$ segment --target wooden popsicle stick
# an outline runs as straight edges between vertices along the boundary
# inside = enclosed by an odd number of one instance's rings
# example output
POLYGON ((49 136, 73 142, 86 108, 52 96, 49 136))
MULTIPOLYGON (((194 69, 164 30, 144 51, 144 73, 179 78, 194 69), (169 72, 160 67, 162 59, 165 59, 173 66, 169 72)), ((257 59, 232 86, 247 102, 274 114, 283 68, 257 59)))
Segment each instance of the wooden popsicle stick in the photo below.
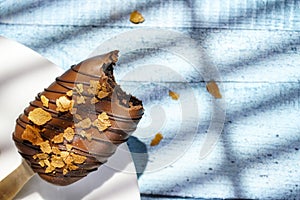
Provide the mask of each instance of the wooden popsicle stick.
POLYGON ((32 170, 25 160, 23 160, 21 164, 12 172, 6 177, 2 180, 0 182, 0 200, 10 200, 14 198, 23 187, 30 179, 35 173, 32 170))

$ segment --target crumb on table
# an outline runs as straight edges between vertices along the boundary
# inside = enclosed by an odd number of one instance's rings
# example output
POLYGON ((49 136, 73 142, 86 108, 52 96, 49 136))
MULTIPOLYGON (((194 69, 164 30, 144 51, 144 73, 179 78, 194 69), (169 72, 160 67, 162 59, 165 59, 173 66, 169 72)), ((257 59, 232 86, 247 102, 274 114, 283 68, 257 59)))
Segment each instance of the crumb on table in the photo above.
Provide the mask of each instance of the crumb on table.
POLYGON ((174 100, 178 100, 180 96, 179 94, 173 91, 169 90, 169 96, 174 100))
POLYGON ((154 146, 158 145, 163 138, 163 135, 161 133, 157 133, 153 139, 152 140, 150 144, 150 146, 154 146))
POLYGON ((135 24, 141 23, 145 21, 145 20, 141 13, 136 10, 134 11, 130 14, 130 21, 135 24))
POLYGON ((217 83, 214 81, 209 81, 206 85, 207 90, 210 94, 216 98, 222 98, 222 96, 219 90, 217 83))

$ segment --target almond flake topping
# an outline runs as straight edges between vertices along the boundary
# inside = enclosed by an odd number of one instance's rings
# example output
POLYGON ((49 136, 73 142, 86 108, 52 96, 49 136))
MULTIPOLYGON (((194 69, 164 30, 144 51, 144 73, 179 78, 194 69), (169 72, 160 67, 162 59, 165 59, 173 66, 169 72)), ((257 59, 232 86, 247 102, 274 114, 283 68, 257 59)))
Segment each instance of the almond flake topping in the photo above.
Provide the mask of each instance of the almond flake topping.
POLYGON ((91 98, 90 102, 91 104, 95 104, 100 101, 95 97, 93 97, 94 98, 91 98))
POLYGON ((74 130, 70 127, 69 127, 65 129, 63 135, 64 138, 69 142, 71 142, 73 139, 75 134, 74 130))
POLYGON ((56 146, 52 146, 52 152, 57 155, 60 155, 61 153, 60 149, 56 146))
POLYGON ((79 155, 72 153, 71 154, 72 158, 73 156, 73 162, 76 164, 82 164, 86 159, 86 157, 84 156, 79 155))
POLYGON ((100 83, 99 81, 91 80, 90 81, 90 85, 88 89, 88 93, 94 95, 96 95, 100 89, 101 88, 100 83))
POLYGON ((110 94, 107 92, 103 91, 99 91, 97 97, 100 99, 102 99, 108 96, 110 94))
POLYGON ((74 147, 70 144, 66 144, 66 147, 67 151, 72 151, 70 150, 74 147))
POLYGON ((93 122, 93 126, 97 127, 99 131, 103 131, 107 129, 107 128, 111 126, 111 125, 108 115, 107 116, 106 112, 101 112, 103 113, 99 114, 97 119, 93 122))
POLYGON ((70 90, 66 92, 66 94, 68 97, 72 97, 73 93, 73 92, 74 91, 70 90))
POLYGON ((82 96, 77 96, 76 99, 77 104, 84 104, 85 102, 85 98, 82 96))
POLYGON ((55 135, 52 139, 52 141, 55 143, 63 143, 64 137, 63 138, 63 133, 59 133, 61 134, 55 135))
POLYGON ((33 157, 34 159, 38 159, 37 158, 41 160, 44 160, 49 158, 49 155, 45 153, 37 153, 39 154, 35 154, 33 157))
POLYGON ((78 114, 73 114, 76 119, 78 120, 82 120, 82 117, 78 114))
POLYGON ((75 89, 77 93, 82 94, 84 90, 83 88, 83 84, 79 83, 81 84, 76 84, 76 85, 75 89))
MULTIPOLYGON (((88 89, 88 93, 96 96, 100 99, 102 99, 106 97, 110 94, 108 90, 108 86, 107 79, 103 79, 102 82, 93 80, 90 80, 90 85, 88 89)), ((97 103, 96 99, 92 99, 91 102, 93 104, 97 103)))
POLYGON ((69 100, 66 96, 63 96, 59 97, 56 101, 56 107, 57 105, 56 111, 62 112, 71 111, 72 111, 73 106, 74 104, 74 100, 69 100))
POLYGON ((50 145, 48 140, 45 141, 40 143, 39 142, 40 149, 41 149, 43 153, 47 153, 48 154, 52 152, 52 149, 50 145))
POLYGON ((32 121, 34 124, 39 125, 43 125, 52 119, 52 118, 51 114, 45 111, 41 108, 35 108, 35 109, 29 112, 28 119, 32 121))
POLYGON ((85 132, 87 131, 81 130, 79 133, 80 136, 84 138, 87 138, 88 141, 91 141, 92 139, 92 134, 90 133, 85 132))
POLYGON ((56 168, 61 168, 65 166, 65 164, 62 157, 56 156, 57 155, 52 155, 51 160, 51 165, 56 168))
POLYGON ((48 108, 49 106, 49 100, 46 96, 42 95, 41 95, 40 99, 41 97, 41 101, 44 107, 48 108))
POLYGON ((90 128, 90 127, 92 124, 91 120, 89 119, 91 118, 84 118, 86 119, 82 120, 76 124, 75 123, 75 127, 85 129, 90 128))
POLYGON ((26 125, 26 127, 23 133, 22 134, 22 139, 25 140, 26 140, 30 142, 34 145, 38 145, 39 143, 43 142, 43 140, 39 132, 39 129, 37 127, 29 125, 26 125))

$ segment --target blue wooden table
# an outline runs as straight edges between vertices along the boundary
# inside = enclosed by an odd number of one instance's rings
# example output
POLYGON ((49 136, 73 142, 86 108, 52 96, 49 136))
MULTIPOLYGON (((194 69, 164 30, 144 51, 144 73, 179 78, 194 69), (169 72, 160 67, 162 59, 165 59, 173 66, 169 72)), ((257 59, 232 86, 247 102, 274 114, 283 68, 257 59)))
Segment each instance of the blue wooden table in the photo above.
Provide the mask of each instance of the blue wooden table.
MULTIPOLYGON (((0 35, 14 40, 27 46, 64 69, 84 59, 102 43, 112 38, 123 34, 128 31, 137 31, 143 28, 158 28, 162 30, 174 31, 190 38, 203 48, 212 65, 217 68, 221 80, 216 80, 222 87, 223 99, 226 103, 226 116, 221 135, 211 152, 204 158, 200 159, 199 153, 205 139, 211 114, 211 104, 213 100, 205 89, 205 80, 196 80, 189 82, 189 88, 194 89, 199 105, 198 110, 200 123, 188 148, 180 147, 185 141, 184 137, 175 142, 178 146, 170 145, 169 150, 176 152, 184 150, 181 156, 158 170, 144 171, 153 161, 151 155, 164 156, 162 151, 158 154, 159 150, 149 146, 149 140, 153 136, 135 135, 127 142, 134 155, 142 152, 145 157, 133 157, 139 172, 139 185, 142 199, 173 199, 250 198, 273 199, 300 199, 300 125, 299 121, 300 69, 300 0, 263 0, 211 1, 207 0, 167 1, 145 0, 121 1, 81 1, 77 0, 63 1, 54 0, 36 1, 32 0, 20 1, 6 1, 0 0, 0 35), (141 12, 146 20, 140 24, 134 24, 129 21, 129 14, 135 10, 141 12)), ((159 90, 156 96, 149 91, 153 96, 141 98, 147 102, 157 102, 166 93, 168 88, 174 87, 184 97, 186 87, 177 82, 175 87, 171 80, 159 90)), ((124 87, 134 88, 135 80, 124 80, 124 87)), ((166 109, 172 109, 176 102, 168 101, 166 109)), ((170 142, 173 138, 165 133, 164 142, 170 142)), ((172 58, 165 54, 159 54, 165 56, 166 60, 172 62, 172 58)), ((194 118, 188 127, 199 122, 194 118)), ((126 66, 126 60, 120 60, 126 66)), ((150 50, 143 55, 151 54, 150 50)), ((187 127, 186 134, 190 134, 187 127)))

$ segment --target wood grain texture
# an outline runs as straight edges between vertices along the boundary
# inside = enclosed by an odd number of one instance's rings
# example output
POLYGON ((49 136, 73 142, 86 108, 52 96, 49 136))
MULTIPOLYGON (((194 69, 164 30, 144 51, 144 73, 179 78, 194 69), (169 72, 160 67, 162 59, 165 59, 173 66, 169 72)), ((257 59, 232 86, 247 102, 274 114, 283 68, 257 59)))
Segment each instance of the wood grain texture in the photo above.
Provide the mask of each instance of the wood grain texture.
MULTIPOLYGON (((174 124, 171 119, 167 125, 173 127, 165 130, 162 146, 170 146, 175 156, 185 149, 184 154, 171 164, 161 170, 139 174, 139 183, 142 199, 225 198, 300 199, 299 181, 300 175, 298 158, 300 153, 299 132, 300 74, 299 70, 300 56, 300 2, 295 0, 277 1, 236 0, 214 1, 203 0, 199 1, 131 1, 127 2, 115 1, 73 1, 24 1, 17 3, 6 1, 0 1, 0 34, 17 41, 31 48, 58 65, 65 69, 85 58, 100 44, 110 38, 127 31, 152 27, 179 31, 196 40, 198 44, 204 48, 214 66, 218 68, 222 80, 215 80, 224 87, 224 97, 227 105, 224 129, 220 138, 212 153, 203 160, 199 160, 199 152, 205 138, 211 114, 211 98, 205 89, 205 83, 200 78, 191 84, 177 83, 173 80, 163 84, 151 83, 151 73, 141 82, 122 78, 128 71, 116 68, 116 77, 126 89, 142 97, 148 111, 154 105, 163 102, 162 107, 173 120, 178 116, 175 111, 181 103, 169 101, 167 93, 169 88, 180 93, 183 99, 187 88, 191 88, 198 101, 199 115, 189 122, 195 124, 197 119, 202 119, 192 144, 186 149, 181 146, 174 148, 172 144, 185 144, 184 141, 174 140, 174 124), (129 23, 129 13, 137 8, 145 17, 145 23, 137 25, 129 23), (148 95, 143 95, 143 89, 148 90, 148 95)), ((145 170, 152 154, 160 155, 161 148, 150 148, 149 143, 153 133, 149 131, 150 135, 141 137, 139 132, 129 143, 129 147, 136 147, 135 152, 146 153, 135 158, 136 166, 141 170, 145 170)), ((171 69, 178 69, 181 62, 173 62, 169 60, 161 63, 171 69)), ((137 59, 127 65, 123 59, 121 66, 141 64, 143 60, 137 59)), ((193 74, 193 70, 184 66, 181 74, 193 74)), ((188 134, 193 130, 187 125, 184 130, 188 134)), ((148 121, 153 116, 148 112, 148 121)))
MULTIPOLYGON (((270 82, 286 82, 299 80, 298 65, 300 59, 299 55, 300 35, 298 31, 281 31, 249 30, 229 30, 207 29, 181 29, 182 33, 190 36, 199 42, 206 51, 214 64, 219 70, 224 81, 238 81, 257 82, 261 81, 270 82), (261 76, 262 72, 265 76, 261 76)), ((108 39, 121 33, 132 30, 132 28, 108 28, 102 29, 98 28, 49 26, 32 26, 0 25, 2 34, 7 37, 16 40, 38 52, 49 60, 66 69, 71 65, 87 57, 95 48, 108 39), (89 40, 84 39, 89 37, 89 40)))
POLYGON ((15 197, 18 193, 23 187, 32 177, 35 174, 27 163, 23 160, 21 164, 10 174, 2 180, 1 179, 0 185, 0 189, 1 193, 0 194, 0 198, 3 199, 11 200, 15 198, 15 197))
POLYGON ((140 25, 150 27, 157 26, 164 27, 211 28, 256 29, 279 29, 294 30, 299 28, 300 9, 299 2, 294 0, 280 1, 275 1, 269 0, 265 1, 247 0, 241 0, 233 2, 229 0, 220 0, 214 1, 204 0, 198 1, 194 0, 184 1, 177 0, 173 1, 145 0, 141 1, 137 0, 125 2, 119 1, 111 1, 107 0, 101 1, 92 0, 84 2, 79 0, 65 1, 52 0, 39 2, 33 1, 23 1, 16 4, 11 1, 2 1, 0 5, 1 7, 1 15, 0 22, 8 24, 23 24, 32 25, 41 24, 48 25, 101 26, 135 26, 129 22, 129 15, 135 9, 140 11, 145 17, 145 23, 140 25))
MULTIPOLYGON (((199 131, 192 145, 186 153, 176 162, 157 172, 145 173, 141 176, 139 181, 144 187, 141 188, 142 193, 149 194, 158 194, 175 196, 205 198, 217 197, 218 198, 230 198, 234 197, 245 198, 281 198, 289 194, 296 197, 298 191, 289 188, 297 188, 297 182, 299 171, 299 166, 293 161, 295 156, 299 155, 299 127, 297 119, 299 115, 299 83, 272 84, 268 83, 223 83, 226 89, 225 91, 227 106, 227 117, 223 133, 212 154, 202 160, 199 159, 199 153, 205 134, 202 132, 205 126, 200 127, 199 131)), ((189 133, 189 127, 186 127, 187 133, 189 133)), ((180 151, 181 147, 176 150, 180 151)))

